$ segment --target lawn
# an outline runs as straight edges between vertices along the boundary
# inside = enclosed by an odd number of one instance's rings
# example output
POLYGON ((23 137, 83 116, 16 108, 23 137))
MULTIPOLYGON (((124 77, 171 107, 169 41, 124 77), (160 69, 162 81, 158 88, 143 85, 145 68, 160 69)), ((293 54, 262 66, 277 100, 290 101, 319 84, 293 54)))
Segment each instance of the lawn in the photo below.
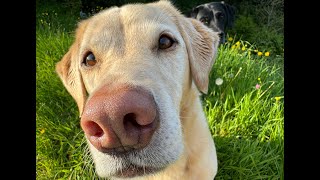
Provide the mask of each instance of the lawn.
MULTIPOLYGON (((206 114, 211 132, 216 144, 219 168, 216 180, 237 179, 284 179, 284 93, 283 54, 274 54, 266 49, 261 49, 252 42, 248 42, 244 39, 240 39, 235 35, 229 35, 229 41, 219 47, 219 53, 210 75, 209 93, 202 96, 203 107, 206 114)), ((79 12, 67 7, 63 8, 54 4, 44 6, 37 6, 36 23, 36 151, 36 179, 98 179, 94 172, 93 166, 79 122, 78 111, 76 104, 63 86, 55 71, 55 65, 67 51, 73 40, 73 31, 79 19, 79 12)))

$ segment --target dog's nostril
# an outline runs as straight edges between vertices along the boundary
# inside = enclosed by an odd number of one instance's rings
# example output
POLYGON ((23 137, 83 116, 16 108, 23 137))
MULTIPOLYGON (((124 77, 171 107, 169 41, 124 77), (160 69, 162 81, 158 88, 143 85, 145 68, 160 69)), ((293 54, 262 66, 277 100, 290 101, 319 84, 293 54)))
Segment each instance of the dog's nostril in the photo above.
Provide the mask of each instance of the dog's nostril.
MULTIPOLYGON (((127 132, 132 133, 147 131, 152 129, 154 125, 154 120, 150 122, 146 123, 145 121, 141 121, 141 119, 140 120, 141 122, 140 123, 138 118, 137 120, 137 115, 134 113, 129 113, 124 116, 123 121, 124 128, 127 132), (147 124, 142 124, 145 123, 147 124)), ((143 117, 139 117, 141 118, 143 117)))
POLYGON ((130 130, 128 128, 132 127, 139 128, 141 127, 140 123, 139 125, 136 119, 136 114, 134 113, 129 113, 125 115, 123 121, 124 127, 126 130, 130 130))
POLYGON ((91 136, 98 137, 102 137, 104 133, 102 128, 96 123, 92 121, 89 121, 85 123, 85 124, 87 131, 86 133, 91 136))

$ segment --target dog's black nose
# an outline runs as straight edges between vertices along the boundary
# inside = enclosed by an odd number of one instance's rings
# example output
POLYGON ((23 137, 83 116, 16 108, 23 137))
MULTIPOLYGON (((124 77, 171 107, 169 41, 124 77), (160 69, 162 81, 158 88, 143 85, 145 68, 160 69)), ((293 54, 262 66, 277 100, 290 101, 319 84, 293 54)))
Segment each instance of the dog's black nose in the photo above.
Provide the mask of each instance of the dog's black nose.
POLYGON ((222 38, 224 37, 224 32, 218 32, 219 37, 222 38))

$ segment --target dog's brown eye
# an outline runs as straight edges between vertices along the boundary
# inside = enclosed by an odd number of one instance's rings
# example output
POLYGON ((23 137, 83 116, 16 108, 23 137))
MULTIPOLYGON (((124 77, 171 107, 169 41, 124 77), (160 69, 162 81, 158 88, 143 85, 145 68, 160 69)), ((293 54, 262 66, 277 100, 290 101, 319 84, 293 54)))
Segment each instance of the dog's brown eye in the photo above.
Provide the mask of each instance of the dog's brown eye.
POLYGON ((159 41, 159 49, 167 49, 171 47, 174 43, 175 42, 172 38, 167 35, 164 34, 160 36, 159 41))
POLYGON ((209 19, 205 17, 206 18, 201 18, 200 21, 205 24, 208 24, 209 23, 209 19))
POLYGON ((94 57, 93 53, 88 53, 85 58, 84 60, 84 64, 87 66, 94 66, 96 64, 95 55, 94 57))
POLYGON ((219 11, 216 15, 217 18, 219 19, 224 18, 224 15, 220 12, 219 11))

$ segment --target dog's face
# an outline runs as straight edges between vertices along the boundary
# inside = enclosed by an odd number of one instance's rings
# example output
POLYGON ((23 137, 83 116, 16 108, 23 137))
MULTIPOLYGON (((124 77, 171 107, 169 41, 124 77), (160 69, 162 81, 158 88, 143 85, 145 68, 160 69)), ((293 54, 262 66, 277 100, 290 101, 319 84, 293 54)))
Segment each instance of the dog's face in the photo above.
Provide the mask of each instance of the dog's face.
POLYGON ((194 18, 200 21, 207 26, 216 32, 218 32, 220 37, 220 43, 224 43, 225 41, 225 35, 227 28, 232 28, 232 27, 234 23, 235 15, 235 11, 234 7, 227 4, 222 1, 223 2, 213 2, 200 5, 192 9, 191 14, 190 12, 190 17, 194 18))
POLYGON ((57 65, 56 70, 66 88, 75 100, 79 108, 81 119, 81 126, 85 133, 96 168, 97 174, 102 177, 134 177, 157 172, 165 168, 179 159, 184 150, 183 128, 179 117, 184 94, 190 89, 196 87, 201 91, 205 93, 208 87, 208 76, 214 61, 214 57, 218 44, 218 35, 194 19, 185 18, 167 1, 160 1, 155 3, 129 5, 107 9, 80 23, 77 30, 75 41, 69 50, 57 65))

